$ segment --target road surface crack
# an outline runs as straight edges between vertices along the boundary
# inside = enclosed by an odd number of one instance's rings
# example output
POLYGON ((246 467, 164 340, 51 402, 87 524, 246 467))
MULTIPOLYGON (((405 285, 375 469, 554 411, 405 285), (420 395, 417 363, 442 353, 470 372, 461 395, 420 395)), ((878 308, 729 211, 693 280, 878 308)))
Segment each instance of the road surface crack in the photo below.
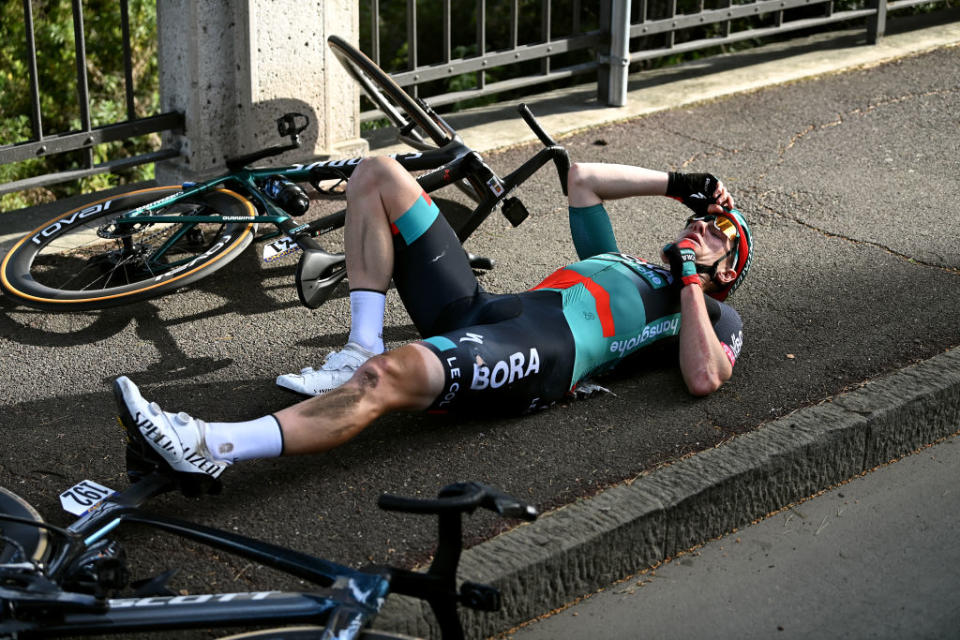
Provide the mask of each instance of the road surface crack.
POLYGON ((909 92, 899 96, 886 98, 864 107, 858 107, 837 115, 833 120, 820 124, 812 124, 791 136, 787 143, 779 150, 778 155, 777 165, 782 164, 786 153, 805 137, 809 134, 842 125, 849 119, 864 116, 881 108, 916 99, 951 94, 960 91, 960 86, 917 92, 909 92))
POLYGON ((820 234, 825 237, 843 240, 854 244, 870 246, 881 250, 895 257, 917 265, 937 269, 954 274, 960 274, 960 268, 947 266, 923 260, 896 250, 879 242, 857 238, 840 233, 833 232, 806 221, 799 217, 772 207, 763 202, 768 195, 773 193, 786 195, 775 190, 768 190, 759 194, 760 208, 775 216, 792 221, 801 226, 820 234))

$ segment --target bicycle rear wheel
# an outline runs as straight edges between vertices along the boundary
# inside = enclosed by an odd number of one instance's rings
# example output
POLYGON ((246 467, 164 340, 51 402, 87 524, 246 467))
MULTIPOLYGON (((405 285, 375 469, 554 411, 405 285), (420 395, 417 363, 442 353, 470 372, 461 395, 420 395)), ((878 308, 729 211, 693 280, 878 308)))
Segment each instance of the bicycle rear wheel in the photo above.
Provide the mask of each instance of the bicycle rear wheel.
MULTIPOLYGON (((356 81, 366 94, 398 129, 401 133, 401 139, 415 149, 426 150, 442 146, 454 139, 456 133, 436 115, 429 112, 410 96, 386 73, 364 54, 337 36, 328 36, 328 44, 346 70, 356 81)), ((474 183, 467 179, 455 183, 459 189, 478 204, 483 200, 483 185, 474 183)))
POLYGON ((246 198, 228 189, 218 189, 190 198, 176 197, 181 187, 167 186, 132 191, 94 202, 67 212, 41 226, 22 239, 8 252, 0 266, 0 288, 26 305, 49 310, 81 310, 107 308, 163 295, 205 277, 235 258, 252 240, 256 210, 246 198), (172 222, 117 224, 115 220, 128 212, 169 197, 168 203, 153 210, 153 214, 173 217, 191 215, 222 215, 223 219, 212 223, 172 222))
MULTIPOLYGON (((323 637, 324 628, 317 626, 298 626, 296 627, 276 628, 238 634, 221 638, 220 640, 316 640, 323 637)), ((411 636, 372 629, 365 629, 360 631, 359 640, 418 640, 411 636)))
MULTIPOLYGON (((50 549, 46 529, 23 523, 7 521, 0 518, 0 564, 20 562, 43 562, 47 557, 50 549)), ((24 518, 40 523, 44 522, 39 513, 28 503, 20 497, 0 486, 0 514, 24 518)))
POLYGON ((367 95, 393 124, 410 140, 404 140, 422 150, 444 145, 453 139, 454 133, 438 119, 426 111, 412 98, 386 73, 364 54, 337 36, 328 36, 328 44, 346 70, 356 81, 367 95), (420 129, 404 130, 412 125, 420 129))

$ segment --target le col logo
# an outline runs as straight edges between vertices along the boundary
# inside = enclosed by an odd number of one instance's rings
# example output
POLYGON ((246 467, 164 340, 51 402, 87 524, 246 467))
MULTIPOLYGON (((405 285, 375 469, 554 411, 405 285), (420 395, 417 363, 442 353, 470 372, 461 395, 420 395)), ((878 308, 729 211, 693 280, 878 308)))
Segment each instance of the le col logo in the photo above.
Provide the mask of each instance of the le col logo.
POLYGON ((31 241, 36 244, 41 244, 43 238, 47 238, 58 235, 64 227, 67 227, 81 220, 109 209, 113 200, 108 200, 74 212, 56 221, 46 227, 32 237, 31 241))
POLYGON ((736 334, 731 334, 730 338, 730 342, 734 355, 738 358, 740 354, 743 343, 743 338, 742 331, 740 331, 736 334))
POLYGON ((473 378, 471 384, 471 389, 479 390, 489 388, 497 388, 523 378, 540 371, 540 359, 536 348, 531 348, 527 356, 522 351, 511 354, 507 360, 500 360, 491 368, 484 364, 475 364, 473 370, 473 378))

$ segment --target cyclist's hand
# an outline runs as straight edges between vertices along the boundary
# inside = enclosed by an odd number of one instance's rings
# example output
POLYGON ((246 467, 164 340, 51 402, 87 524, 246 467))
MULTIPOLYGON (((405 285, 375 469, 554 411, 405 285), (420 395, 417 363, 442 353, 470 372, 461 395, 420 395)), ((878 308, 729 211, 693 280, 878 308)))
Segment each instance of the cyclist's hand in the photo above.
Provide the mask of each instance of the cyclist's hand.
POLYGON ((690 173, 670 172, 667 186, 666 195, 680 201, 691 209, 697 215, 714 214, 721 213, 724 208, 729 209, 735 208, 733 197, 726 189, 721 181, 711 174, 705 173, 690 173))
POLYGON ((671 270, 675 280, 684 286, 691 285, 700 285, 700 279, 697 273, 695 264, 696 256, 694 243, 687 239, 683 239, 675 243, 667 244, 662 250, 665 257, 669 262, 671 270))

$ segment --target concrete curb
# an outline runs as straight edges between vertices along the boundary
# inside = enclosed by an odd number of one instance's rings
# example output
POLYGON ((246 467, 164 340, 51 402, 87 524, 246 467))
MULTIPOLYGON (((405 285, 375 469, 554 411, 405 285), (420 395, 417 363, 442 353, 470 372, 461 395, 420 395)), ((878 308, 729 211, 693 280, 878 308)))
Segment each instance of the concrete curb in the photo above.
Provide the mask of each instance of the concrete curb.
MULTIPOLYGON (((489 637, 728 532, 854 476, 956 432, 960 426, 960 349, 951 350, 921 363, 864 384, 861 388, 785 416, 724 444, 542 516, 537 522, 518 527, 463 553, 461 577, 497 586, 503 595, 504 609, 496 615, 461 611, 468 638, 489 637)), ((378 627, 426 637, 437 637, 428 608, 418 600, 392 596, 378 620, 378 627)))

